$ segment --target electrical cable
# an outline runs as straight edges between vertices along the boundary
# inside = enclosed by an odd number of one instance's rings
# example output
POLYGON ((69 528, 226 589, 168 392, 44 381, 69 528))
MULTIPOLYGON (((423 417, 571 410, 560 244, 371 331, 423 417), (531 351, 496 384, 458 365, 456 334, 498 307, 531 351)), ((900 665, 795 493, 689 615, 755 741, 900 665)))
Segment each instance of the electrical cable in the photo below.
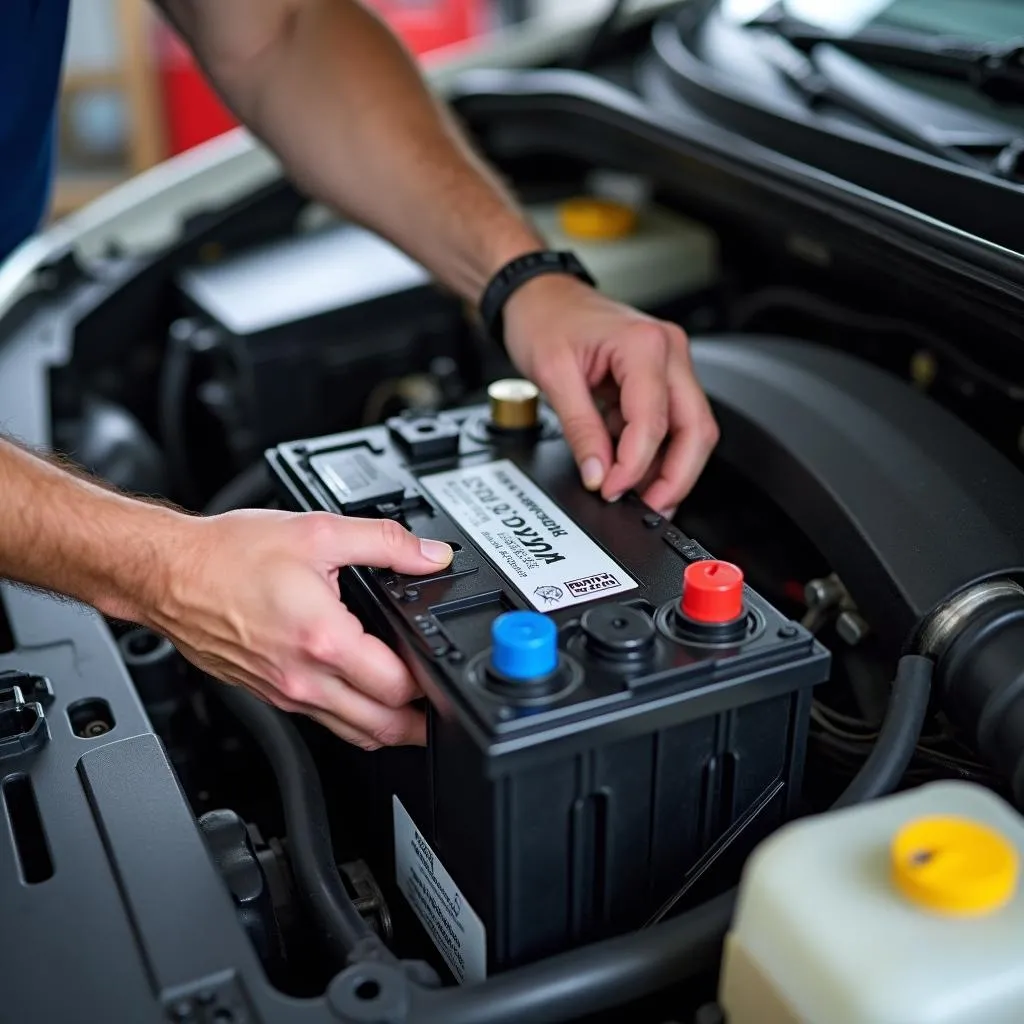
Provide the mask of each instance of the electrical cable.
POLYGON ((358 912, 344 885, 334 857, 327 809, 315 763, 295 726, 285 715, 236 686, 217 684, 216 691, 225 706, 249 732, 268 758, 277 783, 284 814, 289 853, 297 890, 320 931, 339 968, 358 959, 395 959, 386 944, 374 933, 358 912))
POLYGON ((931 695, 933 663, 929 658, 916 655, 905 655, 899 662, 886 715, 881 726, 878 739, 860 770, 834 806, 839 809, 871 800, 895 789, 912 761, 921 734, 931 695))
MULTIPOLYGON (((879 735, 878 728, 867 721, 843 713, 819 701, 812 703, 810 740, 821 749, 823 755, 853 772, 864 763, 879 735)), ((970 755, 970 751, 942 728, 930 734, 922 733, 906 777, 927 775, 929 766, 989 785, 998 783, 996 777, 987 765, 970 755)))

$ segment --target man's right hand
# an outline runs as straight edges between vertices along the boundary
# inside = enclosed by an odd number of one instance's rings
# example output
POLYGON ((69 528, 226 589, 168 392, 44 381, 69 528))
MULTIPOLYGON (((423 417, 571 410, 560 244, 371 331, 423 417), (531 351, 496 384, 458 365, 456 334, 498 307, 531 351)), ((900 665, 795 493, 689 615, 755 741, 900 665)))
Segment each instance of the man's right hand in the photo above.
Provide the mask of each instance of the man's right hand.
POLYGON ((155 583, 147 618, 196 666, 222 681, 243 686, 282 710, 309 715, 346 741, 365 749, 425 743, 425 717, 409 703, 421 693, 405 663, 379 639, 365 633, 358 619, 340 602, 337 583, 339 569, 345 565, 375 566, 409 574, 428 574, 448 566, 453 555, 449 545, 418 539, 395 522, 346 518, 326 513, 294 513, 254 510, 180 521, 174 555, 155 583))

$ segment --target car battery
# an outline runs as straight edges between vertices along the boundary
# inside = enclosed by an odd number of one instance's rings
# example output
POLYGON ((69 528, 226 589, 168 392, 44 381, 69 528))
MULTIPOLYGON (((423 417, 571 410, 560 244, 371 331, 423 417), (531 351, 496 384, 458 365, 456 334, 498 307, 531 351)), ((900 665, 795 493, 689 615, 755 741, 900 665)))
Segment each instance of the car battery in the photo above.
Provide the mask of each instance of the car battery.
MULTIPOLYGON (((409 662, 427 697, 428 739, 423 769, 387 775, 377 761, 364 780, 346 779, 348 787, 379 787, 377 820, 386 822, 391 877, 458 981, 469 982, 601 938, 641 927, 724 859, 736 869, 759 841, 795 814, 799 800, 812 689, 828 677, 830 655, 802 626, 787 619, 746 584, 740 567, 719 561, 631 494, 612 504, 585 490, 556 418, 526 381, 492 384, 490 405, 421 416, 405 415, 373 428, 277 446, 266 454, 289 508, 397 519, 419 536, 450 542, 457 553, 447 570, 422 578, 355 566, 340 573, 342 597, 370 630, 386 639, 409 662)), ((353 752, 364 763, 402 752, 353 752)))

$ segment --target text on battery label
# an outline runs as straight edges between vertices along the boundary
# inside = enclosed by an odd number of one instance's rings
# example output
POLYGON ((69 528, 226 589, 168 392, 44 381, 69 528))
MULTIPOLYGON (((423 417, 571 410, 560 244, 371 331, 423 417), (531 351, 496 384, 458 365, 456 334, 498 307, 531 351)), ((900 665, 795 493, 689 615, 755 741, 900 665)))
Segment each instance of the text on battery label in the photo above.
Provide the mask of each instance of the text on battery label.
POLYGON ((469 904, 414 823, 397 796, 393 796, 393 810, 397 885, 459 983, 482 981, 486 976, 486 932, 482 922, 469 904))
POLYGON ((452 519, 467 532, 506 578, 515 585, 535 609, 545 611, 576 604, 612 593, 635 589, 638 584, 511 461, 500 461, 423 477, 420 483, 452 519))

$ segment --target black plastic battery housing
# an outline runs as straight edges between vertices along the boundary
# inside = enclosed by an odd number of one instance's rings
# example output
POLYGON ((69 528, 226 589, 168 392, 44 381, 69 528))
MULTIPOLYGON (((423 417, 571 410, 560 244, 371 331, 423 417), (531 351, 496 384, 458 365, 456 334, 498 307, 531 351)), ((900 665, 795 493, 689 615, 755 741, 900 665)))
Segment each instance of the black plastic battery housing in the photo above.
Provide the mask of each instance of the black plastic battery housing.
POLYGON ((458 549, 448 570, 422 579, 364 567, 342 571, 342 596, 366 625, 406 656, 427 695, 429 740, 421 763, 406 751, 344 752, 342 790, 357 789, 368 832, 385 831, 390 849, 367 852, 393 876, 378 881, 417 903, 417 914, 456 979, 467 982, 603 937, 641 927, 677 896, 707 896, 707 886, 731 881, 753 846, 795 813, 799 797, 812 689, 828 677, 829 654, 812 636, 744 585, 741 633, 691 630, 678 614, 684 568, 711 555, 631 495, 612 505, 584 489, 558 424, 546 409, 534 431, 492 431, 485 407, 399 420, 365 430, 281 445, 266 454, 290 508, 397 519, 419 536, 448 541, 458 549), (524 686, 489 671, 492 623, 510 610, 539 610, 558 625, 559 668, 552 678, 524 686), (488 498, 512 550, 509 562, 479 536, 488 498), (581 535, 604 555, 597 572, 581 572, 570 550, 581 535), (453 471, 461 492, 481 505, 461 518, 445 489, 453 471), (517 574, 532 556, 545 582, 517 574), (573 602, 549 609, 555 589, 573 602), (402 771, 388 770, 390 757, 402 758, 402 771), (549 582, 564 567, 562 583, 549 582))

